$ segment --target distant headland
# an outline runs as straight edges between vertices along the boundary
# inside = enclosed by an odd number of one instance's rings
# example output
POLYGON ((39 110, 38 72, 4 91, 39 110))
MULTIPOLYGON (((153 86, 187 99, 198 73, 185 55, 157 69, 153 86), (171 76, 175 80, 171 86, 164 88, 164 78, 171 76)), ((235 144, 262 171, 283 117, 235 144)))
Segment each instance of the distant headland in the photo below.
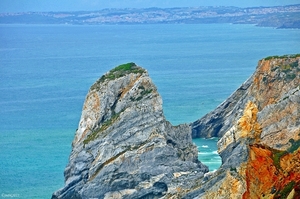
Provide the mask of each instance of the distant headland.
POLYGON ((244 8, 229 6, 216 6, 194 7, 159 8, 145 8, 105 9, 97 11, 57 12, 29 12, 7 13, 0 13, 0 24, 69 24, 80 25, 119 24, 174 24, 178 23, 189 24, 220 23, 247 24, 254 24, 258 26, 281 28, 300 28, 300 4, 294 5, 279 6, 267 7, 250 7, 244 8))

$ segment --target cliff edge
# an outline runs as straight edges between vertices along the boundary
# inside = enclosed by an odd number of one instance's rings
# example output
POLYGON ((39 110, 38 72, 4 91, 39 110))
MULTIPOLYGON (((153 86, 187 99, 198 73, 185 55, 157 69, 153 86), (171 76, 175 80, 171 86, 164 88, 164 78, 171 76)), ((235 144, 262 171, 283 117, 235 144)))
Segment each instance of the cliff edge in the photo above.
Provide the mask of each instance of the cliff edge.
POLYGON ((212 180, 218 176, 217 184, 205 190, 205 194, 202 194, 198 197, 210 198, 300 198, 300 192, 300 110, 300 55, 292 55, 290 56, 278 56, 268 57, 259 61, 257 68, 253 75, 225 101, 213 111, 191 125, 193 137, 210 137, 215 136, 220 138, 218 142, 218 151, 222 159, 222 166, 211 178, 212 180))

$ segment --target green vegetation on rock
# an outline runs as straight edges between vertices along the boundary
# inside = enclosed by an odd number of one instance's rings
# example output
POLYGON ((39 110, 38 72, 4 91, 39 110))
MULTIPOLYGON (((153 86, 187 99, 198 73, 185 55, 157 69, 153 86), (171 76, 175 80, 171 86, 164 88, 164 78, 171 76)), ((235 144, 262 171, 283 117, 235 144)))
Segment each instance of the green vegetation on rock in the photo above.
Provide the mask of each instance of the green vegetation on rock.
POLYGON ((289 55, 285 55, 281 56, 274 55, 276 56, 269 56, 263 59, 265 60, 269 60, 279 58, 277 59, 288 58, 293 58, 300 57, 300 54, 293 54, 289 55))
POLYGON ((105 75, 104 75, 100 78, 100 82, 102 82, 106 80, 106 79, 113 80, 117 78, 119 78, 131 73, 141 73, 145 72, 145 70, 139 67, 134 63, 129 63, 120 65, 115 68, 111 70, 105 75))
POLYGON ((145 71, 144 69, 136 65, 135 63, 131 62, 129 63, 123 64, 118 66, 111 70, 100 78, 93 86, 92 84, 91 90, 98 89, 99 89, 99 84, 105 81, 106 80, 114 80, 118 78, 122 77, 128 74, 133 73, 137 74, 138 73, 144 73, 145 71))
POLYGON ((278 170, 279 169, 281 168, 280 165, 280 161, 281 157, 282 157, 287 154, 289 153, 286 151, 275 151, 274 149, 273 156, 273 160, 274 164, 278 170))
POLYGON ((299 149, 300 145, 300 140, 295 141, 294 139, 290 139, 289 142, 291 143, 291 147, 286 150, 288 151, 282 151, 273 149, 273 157, 272 157, 274 164, 276 167, 276 168, 280 169, 281 168, 280 165, 280 160, 282 157, 299 149))
POLYGON ((295 151, 299 149, 300 145, 300 140, 295 141, 294 139, 290 139, 289 141, 292 145, 291 146, 288 150, 289 153, 293 153, 295 151))
POLYGON ((110 119, 104 122, 103 123, 100 128, 98 128, 95 130, 89 135, 87 137, 83 142, 84 144, 88 144, 91 141, 95 140, 99 135, 99 133, 103 132, 104 131, 116 121, 117 121, 120 115, 123 111, 122 111, 118 113, 113 115, 110 119))
POLYGON ((274 198, 286 199, 287 198, 289 194, 292 190, 294 187, 295 183, 296 182, 292 181, 290 182, 280 191, 276 194, 274 198))
MULTIPOLYGON (((273 72, 277 70, 279 70, 279 72, 283 72, 284 73, 284 77, 283 75, 285 81, 289 82, 295 79, 297 76, 298 71, 300 71, 298 60, 296 60, 293 62, 289 61, 289 63, 283 63, 279 65, 277 65, 271 68, 272 73, 273 72)), ((300 57, 300 54, 295 54, 293 55, 273 56, 266 57, 264 60, 281 59, 295 58, 300 57)))
POLYGON ((149 94, 154 90, 152 89, 144 89, 146 88, 142 85, 138 87, 141 91, 140 92, 138 97, 137 98, 131 97, 130 96, 131 101, 139 101, 145 96, 149 94))

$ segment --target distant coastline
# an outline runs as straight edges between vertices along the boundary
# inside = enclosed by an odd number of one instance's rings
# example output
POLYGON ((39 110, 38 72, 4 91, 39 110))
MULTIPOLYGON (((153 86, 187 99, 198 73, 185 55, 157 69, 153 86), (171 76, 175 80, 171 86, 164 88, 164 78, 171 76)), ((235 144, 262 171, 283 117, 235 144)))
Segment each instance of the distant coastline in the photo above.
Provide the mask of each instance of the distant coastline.
POLYGON ((64 24, 85 25, 114 24, 174 24, 178 23, 189 24, 220 23, 247 24, 253 24, 264 27, 285 28, 300 28, 300 4, 294 5, 279 6, 267 7, 252 7, 244 8, 228 6, 190 7, 164 8, 149 8, 137 9, 133 8, 119 9, 105 9, 97 11, 56 12, 28 12, 6 13, 0 13, 0 24, 64 24))

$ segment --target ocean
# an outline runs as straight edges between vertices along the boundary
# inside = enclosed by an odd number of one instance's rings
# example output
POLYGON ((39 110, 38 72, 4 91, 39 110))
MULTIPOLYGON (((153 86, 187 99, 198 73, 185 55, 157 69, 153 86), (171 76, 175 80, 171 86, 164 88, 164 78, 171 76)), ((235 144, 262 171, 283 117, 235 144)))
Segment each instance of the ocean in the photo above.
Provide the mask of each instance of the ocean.
MULTIPOLYGON (((174 125, 193 122, 212 110, 223 101, 253 73, 259 59, 272 55, 294 54, 299 53, 300 39, 300 30, 265 28, 251 25, 215 24, 164 24, 159 25, 101 25, 97 26, 55 25, 0 25, 0 123, 0 198, 23 198, 34 199, 51 198, 52 193, 63 186, 64 182, 63 172, 68 160, 71 149, 71 144, 80 118, 83 102, 90 86, 102 75, 109 70, 118 65, 129 62, 133 62, 147 69, 162 97, 165 116, 174 125)), ((208 165, 211 171, 217 169, 220 165, 221 161, 217 153, 216 138, 211 139, 193 139, 199 150, 199 159, 208 165)))

